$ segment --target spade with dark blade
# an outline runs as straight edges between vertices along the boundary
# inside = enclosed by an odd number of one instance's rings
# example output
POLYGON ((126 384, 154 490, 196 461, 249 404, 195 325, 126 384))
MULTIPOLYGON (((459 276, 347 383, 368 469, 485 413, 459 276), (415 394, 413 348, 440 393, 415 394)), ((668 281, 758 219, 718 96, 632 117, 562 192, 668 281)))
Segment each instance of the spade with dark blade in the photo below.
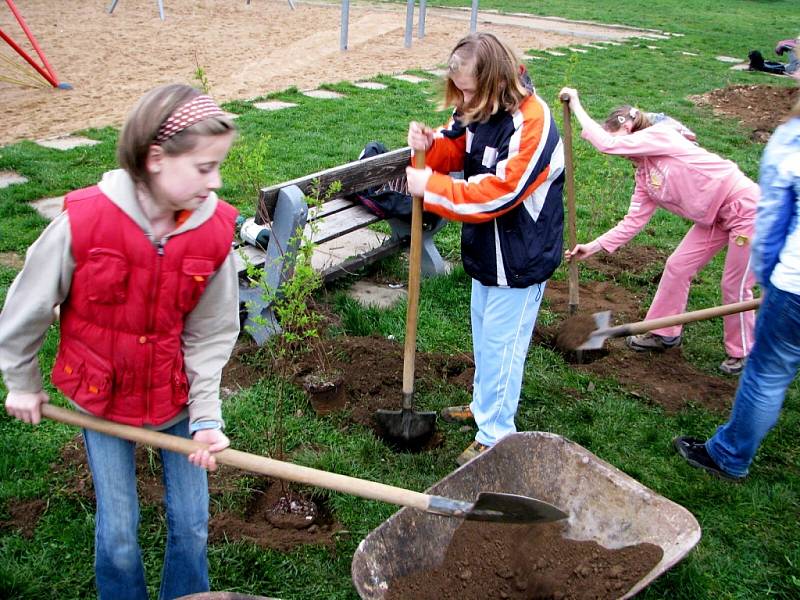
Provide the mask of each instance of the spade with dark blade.
MULTIPOLYGON (((284 480, 321 487, 366 498, 409 507, 445 516, 475 520, 517 523, 563 520, 568 515, 549 503, 524 496, 502 493, 480 492, 475 503, 422 493, 375 482, 293 464, 228 448, 213 454, 217 463, 284 480)), ((65 423, 89 429, 131 441, 187 455, 207 447, 200 442, 143 428, 120 424, 45 403, 41 408, 43 416, 65 423)))
MULTIPOLYGON (((401 450, 418 451, 426 445, 435 432, 436 412, 417 412, 413 410, 414 378, 417 321, 419 301, 422 247, 422 198, 413 197, 409 267, 407 311, 403 372, 403 401, 402 410, 396 411, 380 409, 374 415, 381 437, 392 446, 401 450)), ((415 166, 422 169, 425 165, 425 151, 415 151, 415 166)))
POLYGON ((660 318, 631 323, 610 327, 611 311, 605 311, 593 314, 595 326, 594 331, 586 331, 585 341, 576 346, 575 350, 599 350, 606 339, 639 334, 658 329, 747 311, 756 309, 761 303, 761 298, 703 309, 660 318))

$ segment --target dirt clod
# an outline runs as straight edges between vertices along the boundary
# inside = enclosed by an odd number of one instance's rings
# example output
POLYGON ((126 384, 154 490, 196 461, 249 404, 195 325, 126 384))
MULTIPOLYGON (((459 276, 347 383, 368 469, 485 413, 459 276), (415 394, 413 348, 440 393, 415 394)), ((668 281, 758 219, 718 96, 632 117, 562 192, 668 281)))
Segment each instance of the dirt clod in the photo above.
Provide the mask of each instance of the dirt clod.
POLYGON ((591 315, 579 314, 564 320, 559 327, 555 337, 556 346, 563 351, 571 351, 576 349, 588 340, 591 334, 596 328, 595 320, 591 315))

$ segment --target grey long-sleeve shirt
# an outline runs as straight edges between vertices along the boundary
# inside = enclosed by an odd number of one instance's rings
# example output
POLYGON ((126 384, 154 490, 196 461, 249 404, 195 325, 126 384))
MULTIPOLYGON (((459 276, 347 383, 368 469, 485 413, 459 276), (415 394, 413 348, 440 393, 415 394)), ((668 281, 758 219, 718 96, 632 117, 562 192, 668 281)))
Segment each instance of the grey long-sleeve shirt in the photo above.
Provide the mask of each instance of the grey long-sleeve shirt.
MULTIPOLYGON (((75 265, 71 250, 71 235, 68 213, 64 212, 55 219, 28 250, 24 267, 10 287, 0 318, 0 370, 9 391, 35 392, 43 388, 37 355, 47 330, 54 320, 54 310, 68 297, 75 265)), ((239 333, 238 277, 232 252, 219 269, 211 278, 198 304, 186 318, 182 339, 185 367, 189 384, 188 414, 191 422, 216 420, 223 424, 219 391, 222 369, 228 360, 239 333)), ((143 233, 155 242, 148 222, 135 199, 134 186, 125 172, 117 170, 105 174, 100 186, 101 190, 143 229, 143 233)), ((172 235, 195 228, 207 220, 214 212, 218 200, 213 194, 172 235)), ((162 425, 158 429, 169 427, 186 414, 182 412, 180 416, 162 425)))

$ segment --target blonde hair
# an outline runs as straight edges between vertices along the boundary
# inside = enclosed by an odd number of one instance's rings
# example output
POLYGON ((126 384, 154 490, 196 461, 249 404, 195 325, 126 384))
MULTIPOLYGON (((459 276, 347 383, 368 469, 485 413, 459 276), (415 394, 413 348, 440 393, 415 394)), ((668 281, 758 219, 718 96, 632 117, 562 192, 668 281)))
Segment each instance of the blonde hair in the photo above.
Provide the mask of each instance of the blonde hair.
MULTIPOLYGON (((119 164, 131 177, 137 183, 147 184, 149 179, 146 163, 150 148, 154 144, 160 127, 177 109, 201 94, 199 90, 183 84, 168 84, 152 89, 139 99, 130 112, 123 127, 117 147, 117 155, 119 164)), ((237 130, 231 118, 219 116, 205 119, 183 130, 160 144, 167 155, 179 155, 193 150, 199 137, 220 135, 237 130)))
POLYGON ((651 126, 651 122, 645 113, 634 107, 629 105, 623 105, 613 109, 603 124, 603 128, 607 131, 612 132, 618 131, 626 122, 632 122, 631 132, 639 131, 651 126))
POLYGON ((521 62, 513 49, 491 33, 473 33, 459 40, 448 60, 448 73, 445 79, 444 105, 455 107, 459 114, 459 120, 464 125, 474 122, 485 122, 494 114, 502 110, 513 113, 530 93, 521 80, 521 62), (452 78, 457 73, 469 74, 475 78, 476 87, 473 97, 468 104, 464 102, 463 94, 456 86, 452 78))

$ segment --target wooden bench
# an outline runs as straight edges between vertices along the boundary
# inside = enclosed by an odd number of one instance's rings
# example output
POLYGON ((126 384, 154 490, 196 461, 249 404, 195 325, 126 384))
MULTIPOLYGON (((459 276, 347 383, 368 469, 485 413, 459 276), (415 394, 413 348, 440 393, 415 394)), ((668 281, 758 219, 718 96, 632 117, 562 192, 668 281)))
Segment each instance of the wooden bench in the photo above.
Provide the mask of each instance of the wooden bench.
MULTIPOLYGON (((297 230, 305 228, 305 237, 316 245, 316 256, 323 256, 326 248, 334 244, 346 247, 347 235, 354 236, 369 225, 383 220, 358 202, 351 201, 348 196, 362 190, 404 178, 410 155, 408 147, 349 163, 261 189, 255 221, 269 228, 270 239, 265 250, 244 243, 239 250, 247 256, 247 262, 263 268, 263 283, 271 289, 277 289, 286 273, 287 257, 297 251, 297 230), (314 193, 315 187, 323 192, 338 180, 342 189, 317 208, 309 211, 305 196, 314 193)), ((408 245, 410 238, 410 224, 398 219, 385 219, 391 230, 391 235, 375 233, 375 243, 355 245, 351 254, 336 257, 331 253, 325 263, 314 266, 320 271, 325 283, 347 275, 408 245)), ((250 285, 246 277, 241 277, 240 296, 246 307, 245 326, 257 343, 261 344, 279 328, 270 309, 264 302, 260 288, 250 285)), ((433 236, 446 222, 441 220, 440 226, 423 231, 422 274, 428 276, 446 273, 445 264, 433 241, 433 236)), ((246 261, 240 258, 240 275, 246 271, 246 261)))

